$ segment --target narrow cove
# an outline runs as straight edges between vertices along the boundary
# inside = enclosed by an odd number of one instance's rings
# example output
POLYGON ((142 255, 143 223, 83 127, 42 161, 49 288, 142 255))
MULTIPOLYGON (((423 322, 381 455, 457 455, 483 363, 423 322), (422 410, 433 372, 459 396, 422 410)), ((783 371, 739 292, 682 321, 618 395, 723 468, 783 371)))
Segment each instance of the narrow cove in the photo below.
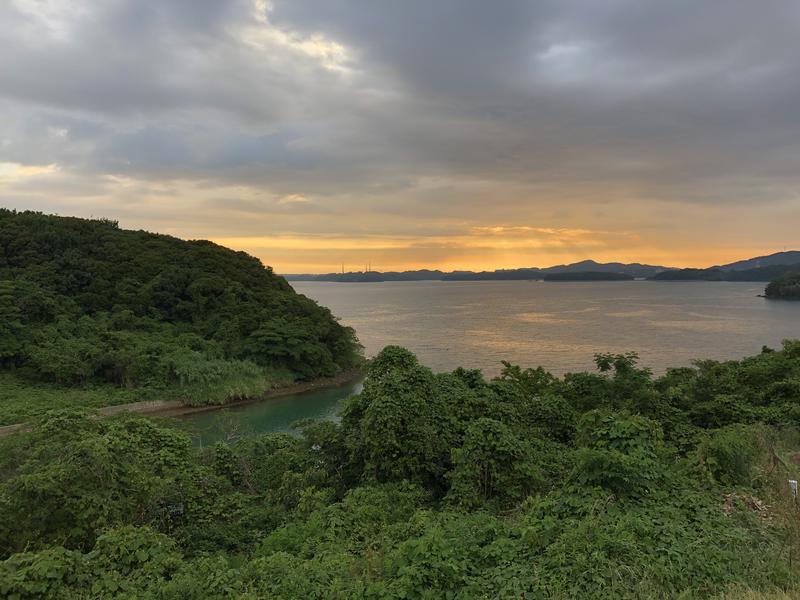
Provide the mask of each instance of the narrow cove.
POLYGON ((342 401, 348 397, 361 391, 362 387, 362 379, 357 379, 348 383, 296 394, 292 394, 217 410, 192 413, 177 417, 178 425, 192 435, 197 445, 203 447, 222 441, 231 442, 245 436, 276 432, 295 432, 291 424, 304 419, 327 420, 337 420, 342 401))

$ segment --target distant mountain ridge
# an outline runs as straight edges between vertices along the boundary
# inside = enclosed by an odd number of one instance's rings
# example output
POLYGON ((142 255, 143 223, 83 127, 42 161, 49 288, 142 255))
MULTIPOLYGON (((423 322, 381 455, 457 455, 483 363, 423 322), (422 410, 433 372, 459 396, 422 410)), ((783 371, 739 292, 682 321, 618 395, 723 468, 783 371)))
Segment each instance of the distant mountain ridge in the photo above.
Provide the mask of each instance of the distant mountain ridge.
POLYGON ((536 267, 485 271, 457 271, 447 272, 425 269, 399 272, 395 271, 385 272, 373 271, 318 274, 288 274, 283 276, 290 281, 358 282, 407 281, 462 281, 499 280, 544 280, 548 274, 567 273, 602 273, 623 275, 635 278, 645 278, 659 280, 755 281, 768 281, 788 271, 800 268, 800 251, 791 250, 701 269, 682 269, 667 266, 617 262, 601 263, 589 259, 569 264, 564 264, 543 268, 536 267))
POLYGON ((631 281, 636 278, 631 275, 623 273, 611 271, 562 271, 560 272, 552 272, 545 274, 544 281, 567 282, 627 281, 631 281))
POLYGON ((317 274, 288 274, 283 276, 290 281, 362 282, 397 281, 437 281, 514 280, 536 280, 545 279, 548 274, 565 273, 598 273, 617 274, 637 278, 644 278, 674 268, 636 263, 627 264, 615 262, 602 264, 592 260, 584 260, 577 263, 557 265, 545 268, 536 268, 500 269, 492 271, 459 271, 445 272, 427 269, 401 272, 381 272, 375 271, 317 274))
POLYGON ((586 272, 619 273, 636 277, 648 277, 663 271, 674 269, 674 267, 670 267, 637 263, 621 263, 617 262, 603 263, 599 263, 593 260, 585 260, 580 262, 564 265, 558 265, 541 270, 545 273, 563 273, 586 272))
POLYGON ((787 251, 734 262, 729 264, 700 269, 693 268, 664 271, 656 274, 650 278, 659 281, 742 281, 763 282, 770 281, 783 276, 791 272, 800 272, 800 251, 787 251))
POLYGON ((711 268, 718 268, 723 270, 738 271, 749 269, 761 268, 779 265, 792 265, 800 263, 800 251, 785 251, 772 254, 739 261, 711 268))

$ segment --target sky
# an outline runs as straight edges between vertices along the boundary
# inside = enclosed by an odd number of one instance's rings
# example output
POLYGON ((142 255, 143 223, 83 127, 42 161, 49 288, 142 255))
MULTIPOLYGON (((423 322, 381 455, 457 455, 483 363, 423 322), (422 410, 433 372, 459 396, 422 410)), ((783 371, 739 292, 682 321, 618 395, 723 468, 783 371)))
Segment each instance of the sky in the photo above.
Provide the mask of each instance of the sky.
POLYGON ((0 206, 59 214, 117 219, 121 226, 214 241, 255 255, 280 273, 310 273, 364 269, 478 269, 546 266, 590 258, 679 266, 708 266, 800 246, 800 3, 790 0, 397 0, 0 0, 0 206))

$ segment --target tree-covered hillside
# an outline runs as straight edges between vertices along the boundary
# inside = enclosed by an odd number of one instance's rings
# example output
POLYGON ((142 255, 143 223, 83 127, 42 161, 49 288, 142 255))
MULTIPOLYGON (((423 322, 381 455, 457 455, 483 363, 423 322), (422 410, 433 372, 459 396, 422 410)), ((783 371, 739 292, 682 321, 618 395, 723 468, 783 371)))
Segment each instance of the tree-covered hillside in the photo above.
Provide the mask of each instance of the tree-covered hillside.
POLYGON ((786 274, 769 283, 765 289, 765 294, 766 298, 781 299, 800 300, 800 269, 786 274))
POLYGON ((720 267, 713 267, 706 269, 687 268, 665 271, 655 275, 650 279, 658 281, 718 281, 741 282, 754 282, 769 281, 800 268, 799 264, 776 264, 767 266, 733 270, 720 267))
POLYGON ((501 376, 488 382, 477 370, 435 374, 400 347, 388 347, 371 362, 362 392, 345 403, 341 423, 305 423, 302 437, 274 433, 197 451, 187 435, 141 418, 92 419, 70 411, 50 412, 31 431, 0 439, 0 559, 0 596, 7 598, 320 599, 723 598, 790 598, 800 591, 798 513, 787 480, 799 478, 800 341, 737 362, 700 361, 695 367, 674 369, 656 380, 629 355, 597 355, 598 373, 577 373, 558 378, 543 370, 507 365, 501 376), (786 596, 756 593, 786 591, 786 596))
POLYGON ((50 216, 37 213, 0 210, 0 371, 15 380, 44 381, 68 387, 104 383, 128 389, 167 390, 190 402, 220 402, 235 397, 261 392, 280 383, 332 374, 357 362, 360 351, 353 331, 339 324, 327 309, 294 292, 287 282, 255 258, 205 241, 183 241, 169 236, 120 229, 115 222, 50 216))

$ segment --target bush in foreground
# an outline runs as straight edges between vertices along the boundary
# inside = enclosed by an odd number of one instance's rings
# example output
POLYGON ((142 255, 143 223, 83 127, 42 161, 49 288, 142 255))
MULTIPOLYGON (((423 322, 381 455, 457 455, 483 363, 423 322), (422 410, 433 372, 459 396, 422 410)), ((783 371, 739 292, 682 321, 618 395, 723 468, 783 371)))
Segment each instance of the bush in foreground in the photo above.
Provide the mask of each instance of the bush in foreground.
POLYGON ((800 376, 800 344, 788 341, 782 349, 727 363, 705 362, 655 378, 637 366, 634 355, 598 355, 599 374, 557 377, 508 365, 501 376, 489 382, 473 370, 434 375, 405 350, 389 347, 373 361, 362 393, 346 403, 341 423, 306 423, 300 435, 271 434, 198 451, 184 433, 134 416, 99 420, 69 411, 51 413, 30 432, 0 439, 0 593, 9 598, 135 597, 140 598, 670 598, 757 597, 759 592, 796 594, 798 586, 796 510, 785 480, 798 477, 795 402, 784 393, 764 394, 765 379, 783 390, 800 376), (732 402, 743 408, 740 422, 728 408, 732 402), (563 419, 551 406, 564 406, 563 419))

